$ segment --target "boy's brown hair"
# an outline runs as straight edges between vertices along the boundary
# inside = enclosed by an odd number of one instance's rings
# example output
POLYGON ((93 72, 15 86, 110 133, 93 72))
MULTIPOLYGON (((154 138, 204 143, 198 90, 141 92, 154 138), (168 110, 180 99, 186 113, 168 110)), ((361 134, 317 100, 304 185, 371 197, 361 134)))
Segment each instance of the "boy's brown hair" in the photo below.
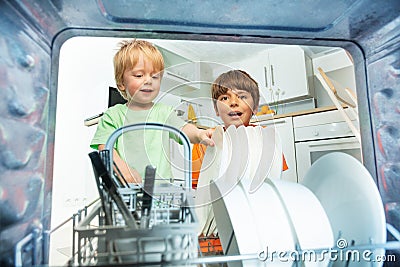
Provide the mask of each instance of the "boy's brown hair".
POLYGON ((115 54, 113 62, 114 62, 114 75, 117 87, 121 95, 127 100, 127 96, 126 91, 119 90, 120 85, 122 85, 124 72, 128 69, 133 68, 137 63, 139 59, 140 53, 142 53, 146 60, 151 61, 155 72, 159 72, 162 76, 164 68, 164 60, 162 55, 155 45, 145 40, 140 40, 135 39, 131 40, 124 40, 119 43, 119 51, 115 54))
POLYGON ((248 73, 242 70, 231 70, 220 75, 219 75, 212 85, 211 91, 215 109, 216 107, 216 103, 219 97, 224 94, 230 89, 244 90, 250 93, 253 99, 254 103, 253 109, 258 107, 260 96, 258 84, 248 73))

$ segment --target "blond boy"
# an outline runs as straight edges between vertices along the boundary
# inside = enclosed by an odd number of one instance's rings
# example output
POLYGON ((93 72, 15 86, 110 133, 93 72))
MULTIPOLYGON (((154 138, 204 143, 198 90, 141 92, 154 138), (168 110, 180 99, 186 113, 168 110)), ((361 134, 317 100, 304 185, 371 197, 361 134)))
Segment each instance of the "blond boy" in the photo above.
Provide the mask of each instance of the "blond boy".
MULTIPOLYGON (((90 146, 95 149, 103 150, 110 135, 117 129, 125 125, 146 122, 156 122, 172 126, 183 131, 189 138, 192 143, 197 143, 201 142, 207 145, 213 145, 210 131, 201 130, 177 117, 172 107, 154 101, 160 91, 161 82, 164 68, 164 60, 159 50, 150 42, 135 39, 121 42, 119 51, 114 55, 114 74, 117 87, 121 95, 127 100, 127 104, 118 104, 109 108, 100 120, 95 134, 90 146)), ((169 157, 169 138, 178 139, 166 131, 149 130, 133 131, 126 133, 116 141, 113 157, 115 162, 125 179, 130 183, 141 183, 144 176, 145 166, 151 165, 157 168, 157 178, 164 179, 172 179, 171 164, 169 157)))

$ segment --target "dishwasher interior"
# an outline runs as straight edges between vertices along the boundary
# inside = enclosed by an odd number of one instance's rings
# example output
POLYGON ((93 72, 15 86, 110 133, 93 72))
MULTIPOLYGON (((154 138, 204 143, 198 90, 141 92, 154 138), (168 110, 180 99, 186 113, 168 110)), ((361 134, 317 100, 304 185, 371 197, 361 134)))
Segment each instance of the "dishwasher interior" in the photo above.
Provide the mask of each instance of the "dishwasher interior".
MULTIPOLYGON (((400 4, 399 0, 377 1, 368 0, 346 1, 258 1, 205 1, 194 4, 187 1, 111 1, 107 0, 77 1, 49 0, 23 1, 1 0, 0 5, 0 84, 2 99, 0 125, 0 162, 0 266, 36 266, 49 264, 49 238, 60 227, 51 225, 52 214, 54 151, 58 90, 57 86, 61 46, 69 39, 78 36, 186 40, 332 46, 346 49, 354 60, 357 90, 363 163, 374 179, 382 199, 387 223, 387 243, 366 247, 371 249, 384 248, 386 253, 397 257, 395 262, 383 262, 384 266, 397 266, 400 259, 400 156, 399 152, 400 134, 400 4)), ((102 201, 80 210, 67 221, 74 223, 74 258, 70 260, 70 265, 123 264, 131 261, 138 265, 157 262, 161 265, 209 264, 257 260, 260 255, 228 255, 206 256, 198 254, 197 235, 195 238, 196 216, 187 206, 191 195, 184 182, 182 187, 158 188, 155 193, 171 202, 178 201, 179 205, 151 206, 149 215, 142 208, 147 197, 138 189, 128 189, 129 193, 117 193, 109 183, 102 201), (118 250, 120 235, 128 238, 127 242, 135 245, 134 256, 128 251, 118 250), (148 253, 139 252, 154 242, 156 251, 148 253), (163 238, 153 240, 152 231, 163 238), (108 212, 99 208, 104 205, 109 207, 108 212)), ((71 165, 70 175, 76 175, 71 165)), ((191 180, 189 166, 187 182, 191 180)))

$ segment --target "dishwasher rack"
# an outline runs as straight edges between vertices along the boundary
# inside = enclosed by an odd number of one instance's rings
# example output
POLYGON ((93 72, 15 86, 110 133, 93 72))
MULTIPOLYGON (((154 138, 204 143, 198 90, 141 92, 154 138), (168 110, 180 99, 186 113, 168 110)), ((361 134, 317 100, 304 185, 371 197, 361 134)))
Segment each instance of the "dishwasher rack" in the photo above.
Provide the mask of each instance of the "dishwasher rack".
MULTIPOLYGON (((146 197, 142 187, 137 186, 125 187, 116 187, 117 182, 113 171, 112 152, 113 145, 118 136, 126 131, 147 128, 165 130, 170 130, 181 138, 185 147, 185 156, 190 160, 190 146, 186 136, 174 128, 156 124, 139 124, 127 126, 116 131, 107 142, 105 151, 99 153, 105 172, 94 172, 99 186, 100 200, 89 213, 80 211, 74 218, 73 241, 73 254, 70 262, 70 266, 92 266, 100 265, 104 266, 131 265, 142 266, 146 265, 159 266, 167 265, 172 266, 193 266, 234 262, 238 261, 259 264, 266 255, 262 255, 261 251, 253 254, 237 255, 223 255, 205 256, 199 242, 197 231, 197 219, 193 208, 191 183, 191 165, 187 163, 184 184, 172 182, 166 185, 156 186, 153 191, 151 208, 149 213, 143 213, 143 204, 146 197), (107 208, 113 212, 107 217, 107 208), (108 186, 104 182, 110 178, 108 186)), ((368 244, 350 245, 341 251, 356 250, 371 250, 382 249, 400 252, 400 233, 392 226, 388 224, 387 229, 395 241, 388 241, 383 244, 368 244)), ((295 259, 292 266, 302 266, 303 262, 295 259)), ((337 248, 315 248, 315 252, 337 248)), ((299 255, 307 252, 298 248, 295 252, 299 255)), ((267 258, 272 259, 277 256, 268 254, 267 258)), ((328 266, 334 266, 332 261, 328 266)))
MULTIPOLYGON (((123 227, 109 226, 103 226, 101 227, 89 224, 96 216, 101 217, 101 208, 98 202, 92 212, 85 218, 83 218, 75 228, 74 233, 79 235, 80 246, 75 252, 75 260, 70 261, 70 266, 85 266, 100 265, 105 266, 109 265, 116 266, 129 264, 129 266, 143 266, 147 265, 156 266, 216 266, 217 263, 224 267, 226 263, 239 262, 251 262, 258 266, 269 266, 268 263, 262 265, 261 258, 266 256, 259 253, 236 255, 227 255, 203 256, 193 249, 197 243, 197 236, 192 234, 191 229, 181 225, 176 228, 172 228, 166 225, 150 231, 146 230, 141 231, 128 229, 123 227), (104 246, 106 243, 109 247, 116 246, 128 246, 132 248, 131 250, 123 250, 119 251, 113 250, 105 251, 104 246), (190 250, 172 244, 179 244, 179 242, 192 246, 190 250), (157 244, 153 251, 145 251, 140 249, 157 244), (188 241, 182 239, 187 237, 192 237, 188 241)), ((396 257, 400 256, 400 233, 391 225, 387 223, 387 229, 394 239, 383 244, 370 244, 349 246, 340 250, 344 253, 354 251, 359 251, 383 249, 390 252, 397 251, 396 257)), ((295 252, 298 256, 310 252, 299 249, 294 251, 288 251, 287 254, 295 252)), ((304 265, 303 261, 293 261, 292 267, 299 267, 304 265)), ((317 248, 313 250, 317 253, 336 248, 317 248)), ((393 263, 386 266, 397 266, 400 259, 395 258, 393 263)), ((276 255, 269 254, 268 258, 277 260, 276 255)), ((374 262, 362 266, 369 267, 376 266, 374 262)), ((330 261, 327 266, 330 267, 335 266, 334 261, 330 261)), ((80 210, 79 214, 84 213, 80 210)))
POLYGON ((73 256, 71 260, 71 265, 116 265, 120 264, 157 265, 172 261, 185 261, 198 257, 197 221, 193 208, 193 201, 191 185, 191 158, 189 141, 185 134, 172 127, 156 123, 139 123, 118 128, 109 138, 103 151, 89 153, 93 167, 101 201, 97 204, 89 214, 84 217, 80 216, 78 221, 73 230, 73 256), (124 183, 119 180, 115 171, 112 152, 116 141, 122 134, 132 130, 154 130, 167 131, 178 136, 184 146, 185 166, 183 182, 172 179, 167 183, 155 184, 155 168, 151 166, 146 167, 144 186, 134 185, 124 183))
POLYGON ((114 266, 120 264, 157 265, 174 260, 186 261, 197 257, 197 235, 194 229, 194 219, 187 208, 183 214, 185 218, 182 222, 161 223, 150 228, 140 229, 142 228, 134 229, 132 227, 112 225, 99 225, 102 218, 102 208, 99 202, 87 217, 83 218, 74 229, 74 244, 73 246, 74 256, 71 262, 73 266, 109 265, 114 266))

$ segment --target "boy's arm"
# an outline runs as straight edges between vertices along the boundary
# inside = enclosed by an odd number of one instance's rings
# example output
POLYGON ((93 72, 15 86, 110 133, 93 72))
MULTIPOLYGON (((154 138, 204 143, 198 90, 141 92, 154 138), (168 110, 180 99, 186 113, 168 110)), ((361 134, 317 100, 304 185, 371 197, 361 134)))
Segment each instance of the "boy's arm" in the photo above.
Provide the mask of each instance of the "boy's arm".
MULTIPOLYGON (((119 155, 115 149, 113 149, 113 160, 115 164, 118 168, 122 174, 125 180, 129 183, 142 183, 142 178, 137 171, 129 166, 119 155)), ((98 150, 104 150, 106 145, 102 144, 98 146, 98 150)), ((122 183, 123 183, 122 177, 118 177, 122 183)))
POLYGON ((190 142, 194 144, 199 143, 209 146, 214 146, 214 142, 211 139, 212 133, 212 129, 205 130, 199 129, 194 125, 189 123, 188 123, 184 126, 183 126, 182 130, 189 138, 190 142))

